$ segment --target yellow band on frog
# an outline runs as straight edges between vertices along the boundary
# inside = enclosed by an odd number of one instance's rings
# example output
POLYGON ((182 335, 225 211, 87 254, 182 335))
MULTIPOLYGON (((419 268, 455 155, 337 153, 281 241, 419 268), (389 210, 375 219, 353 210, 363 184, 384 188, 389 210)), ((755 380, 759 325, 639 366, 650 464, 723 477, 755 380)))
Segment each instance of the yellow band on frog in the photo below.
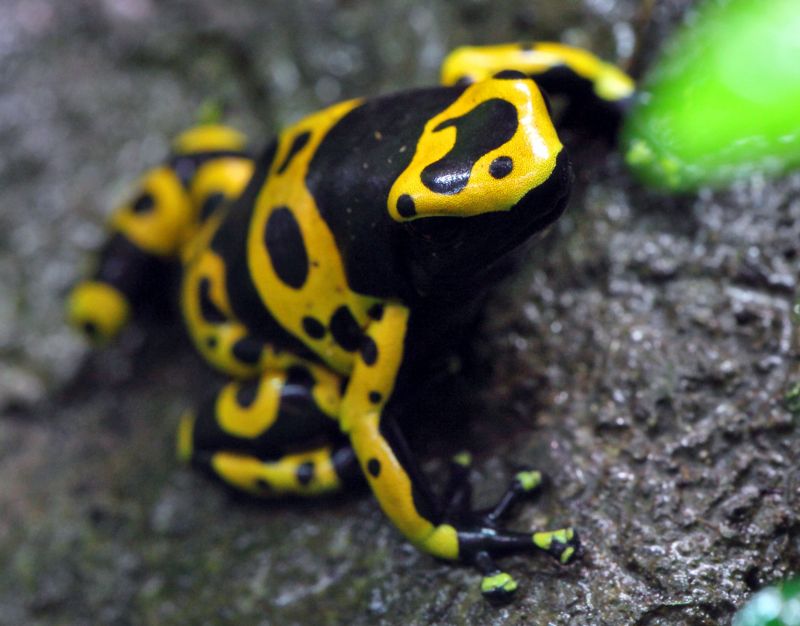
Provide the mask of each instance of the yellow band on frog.
POLYGON ((172 149, 177 154, 197 153, 221 150, 239 151, 244 149, 247 143, 246 138, 242 133, 230 127, 216 124, 204 124, 189 129, 180 134, 173 142, 172 149))

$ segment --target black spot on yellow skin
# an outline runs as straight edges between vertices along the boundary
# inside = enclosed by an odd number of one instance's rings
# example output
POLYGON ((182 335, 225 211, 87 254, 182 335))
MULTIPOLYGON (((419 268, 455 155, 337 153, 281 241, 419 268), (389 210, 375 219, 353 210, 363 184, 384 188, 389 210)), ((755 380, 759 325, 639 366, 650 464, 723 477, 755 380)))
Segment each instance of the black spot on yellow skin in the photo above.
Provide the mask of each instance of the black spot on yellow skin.
POLYGON ((256 335, 262 337, 268 337, 273 347, 289 350, 297 356, 308 360, 319 361, 319 357, 300 339, 286 330, 264 306, 257 292, 247 264, 247 255, 241 252, 247 248, 249 228, 257 198, 269 174, 272 161, 276 151, 276 143, 272 142, 260 158, 250 181, 242 194, 236 199, 226 217, 212 239, 210 248, 225 260, 225 275, 224 282, 234 317, 256 335))
POLYGON ((155 201, 153 197, 150 193, 146 192, 138 196, 134 201, 131 206, 132 211, 137 214, 144 214, 152 211, 155 206, 155 201))
POLYGON ((218 340, 216 336, 209 336, 206 340, 206 346, 210 349, 214 349, 216 348, 218 344, 218 340))
POLYGON ((236 400, 237 404, 244 409, 251 407, 256 398, 258 390, 258 381, 249 381, 242 384, 236 392, 236 400))
POLYGON ((326 330, 323 324, 315 318, 308 316, 303 318, 302 323, 303 328, 307 335, 314 339, 321 339, 326 335, 326 330))
POLYGON ((361 342, 362 336, 362 331, 351 312, 347 306, 341 306, 336 310, 331 318, 330 325, 330 329, 333 336, 336 341, 341 347, 349 352, 357 350, 361 342))
POLYGON ((489 171, 492 176, 497 179, 503 178, 512 172, 513 166, 513 162, 511 158, 507 156, 500 156, 493 160, 490 166, 489 171))
POLYGON ((314 463, 310 461, 301 464, 297 469, 296 475, 299 483, 304 486, 309 484, 313 478, 314 474, 314 463))
POLYGON ((371 403, 376 404, 380 403, 382 399, 382 394, 376 391, 370 391, 369 395, 369 399, 371 403))
POLYGON ((367 463, 367 469, 370 475, 377 478, 379 476, 381 469, 381 465, 378 459, 372 458, 367 463))
POLYGON ((255 481, 255 485, 258 490, 262 492, 269 492, 271 489, 271 485, 265 479, 261 478, 257 478, 255 481))
POLYGON ((210 294, 211 284, 209 278, 203 278, 199 283, 198 291, 200 310, 202 316, 204 320, 212 324, 222 323, 227 321, 227 317, 218 308, 211 299, 210 294))
POLYGON ((415 203, 412 197, 407 194, 403 194, 398 198, 397 207, 398 214, 402 217, 407 218, 413 217, 416 213, 415 203))
POLYGON ((383 317, 384 309, 383 305, 379 303, 376 303, 368 309, 367 313, 370 318, 376 321, 380 321, 383 317))
POLYGON ((368 365, 372 365, 377 361, 378 355, 378 350, 377 346, 372 338, 368 336, 365 336, 361 343, 360 351, 363 361, 368 365))
POLYGON ((508 101, 496 98, 482 102, 463 116, 443 121, 433 130, 435 132, 454 126, 457 132, 456 141, 451 150, 442 158, 423 169, 421 179, 424 185, 432 191, 445 195, 457 194, 467 186, 474 164, 484 155, 508 142, 514 135, 518 126, 517 108, 508 101))
POLYGON ((212 215, 225 199, 225 195, 220 192, 216 192, 209 195, 204 201, 200 209, 200 217, 201 221, 205 221, 212 215))
POLYGON ((291 210, 287 207, 279 207, 274 210, 267 221, 264 238, 267 251, 269 255, 274 269, 279 279, 287 285, 296 289, 301 288, 307 279, 309 268, 308 256, 299 225, 291 210))
POLYGON ((233 344, 232 351, 234 357, 243 363, 253 365, 257 363, 260 359, 263 347, 262 343, 249 337, 244 337, 233 344))
POLYGON ((295 137, 289 150, 284 160, 278 169, 276 174, 282 174, 288 167, 291 161, 298 152, 307 144, 310 137, 310 132, 306 131, 306 132, 301 133, 295 137))

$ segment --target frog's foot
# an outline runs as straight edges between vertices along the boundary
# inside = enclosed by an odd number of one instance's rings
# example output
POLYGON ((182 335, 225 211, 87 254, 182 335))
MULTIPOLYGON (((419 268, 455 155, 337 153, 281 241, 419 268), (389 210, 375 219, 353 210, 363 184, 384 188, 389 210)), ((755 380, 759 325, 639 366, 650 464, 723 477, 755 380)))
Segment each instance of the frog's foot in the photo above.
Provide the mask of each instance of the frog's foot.
POLYGON ((471 498, 471 485, 469 481, 469 476, 472 466, 472 455, 466 451, 461 451, 450 458, 450 469, 449 478, 442 498, 444 515, 448 519, 455 519, 463 517, 469 510, 471 498))
POLYGON ((485 526, 468 529, 458 529, 458 538, 462 561, 475 566, 483 576, 481 583, 481 591, 488 600, 501 602, 510 598, 517 588, 517 583, 511 575, 498 568, 493 559, 498 556, 535 551, 543 551, 564 565, 572 561, 581 554, 580 542, 576 531, 571 527, 550 531, 542 531, 530 533, 513 532, 485 526))
POLYGON ((579 556, 581 552, 578 535, 573 528, 528 533, 508 532, 500 526, 501 520, 509 514, 515 504, 538 493, 545 479, 539 471, 528 469, 518 471, 505 492, 494 506, 487 510, 470 511, 471 486, 468 479, 471 466, 471 455, 461 452, 451 459, 450 477, 445 494, 444 507, 446 519, 458 529, 458 538, 463 560, 475 566, 482 573, 481 591, 491 602, 504 602, 512 596, 517 588, 517 583, 511 575, 498 568, 492 557, 508 554, 535 550, 545 552, 563 564, 567 564, 579 556))
POLYGON ((499 569, 487 551, 483 551, 475 554, 474 564, 483 576, 481 583, 481 592, 487 599, 498 604, 509 601, 513 596, 518 586, 516 580, 509 574, 499 569))
MULTIPOLYGON (((460 452, 451 458, 450 475, 443 499, 444 504, 443 508, 445 517, 454 521, 463 518, 474 520, 476 513, 470 510, 471 490, 469 475, 472 465, 472 456, 467 452, 460 452)), ((522 469, 516 473, 507 490, 493 507, 478 514, 481 524, 490 527, 495 527, 502 518, 507 516, 515 504, 523 499, 535 496, 543 484, 545 479, 541 472, 530 469, 522 469)))
POLYGON ((493 508, 484 514, 482 518, 485 523, 490 526, 495 526, 504 517, 508 514, 514 505, 524 498, 529 497, 533 497, 538 492, 544 481, 544 478, 541 472, 529 469, 525 469, 517 472, 506 491, 493 508))

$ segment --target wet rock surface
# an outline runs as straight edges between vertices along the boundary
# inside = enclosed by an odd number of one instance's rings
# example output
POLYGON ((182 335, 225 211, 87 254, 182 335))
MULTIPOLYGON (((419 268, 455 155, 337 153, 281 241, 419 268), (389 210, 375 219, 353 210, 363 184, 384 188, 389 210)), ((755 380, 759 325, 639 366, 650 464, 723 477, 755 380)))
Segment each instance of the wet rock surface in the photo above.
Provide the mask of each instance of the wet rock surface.
POLYGON ((178 414, 214 380, 185 345, 177 325, 149 334, 133 328, 118 345, 91 355, 61 322, 61 299, 102 237, 102 218, 134 175, 164 156, 169 137, 190 123, 198 107, 208 99, 224 103, 229 120, 257 138, 333 100, 433 82, 444 51, 458 44, 555 37, 643 67, 690 3, 665 1, 647 17, 635 2, 509 3, 501 10, 492 3, 292 3, 12 0, 0 6, 0 315, 0 563, 0 624, 37 624, 615 624, 662 625, 723 625, 752 590, 800 569, 800 441, 787 393, 799 378, 797 339, 791 309, 800 263, 800 177, 744 181, 727 190, 674 198, 652 195, 633 183, 616 156, 589 149, 574 154, 578 176, 569 211, 549 237, 527 255, 522 269, 497 289, 476 339, 471 367, 453 386, 458 402, 432 397, 422 407, 450 406, 450 421, 413 436, 435 475, 445 454, 464 446, 476 455, 476 500, 488 504, 518 465, 533 465, 548 472, 552 484, 536 502, 521 506, 513 525, 522 529, 576 524, 587 547, 583 561, 564 568, 539 556, 502 561, 521 586, 514 604, 497 608, 482 601, 473 570, 440 564, 411 548, 387 522, 366 492, 326 501, 260 503, 235 497, 177 466, 171 449, 178 414))

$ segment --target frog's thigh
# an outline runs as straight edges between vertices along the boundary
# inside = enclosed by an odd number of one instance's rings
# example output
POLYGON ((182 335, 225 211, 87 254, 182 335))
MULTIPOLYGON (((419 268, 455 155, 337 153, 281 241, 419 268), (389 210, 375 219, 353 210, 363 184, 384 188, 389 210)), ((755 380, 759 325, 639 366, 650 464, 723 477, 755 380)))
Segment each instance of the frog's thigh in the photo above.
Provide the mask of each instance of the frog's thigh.
POLYGON ((335 441, 338 436, 334 415, 338 409, 340 391, 337 377, 321 368, 296 366, 287 371, 269 370, 256 379, 229 383, 196 410, 187 412, 181 419, 178 436, 178 456, 236 488, 258 495, 278 495, 287 493, 314 495, 336 490, 358 470, 349 447, 319 443, 335 441))

